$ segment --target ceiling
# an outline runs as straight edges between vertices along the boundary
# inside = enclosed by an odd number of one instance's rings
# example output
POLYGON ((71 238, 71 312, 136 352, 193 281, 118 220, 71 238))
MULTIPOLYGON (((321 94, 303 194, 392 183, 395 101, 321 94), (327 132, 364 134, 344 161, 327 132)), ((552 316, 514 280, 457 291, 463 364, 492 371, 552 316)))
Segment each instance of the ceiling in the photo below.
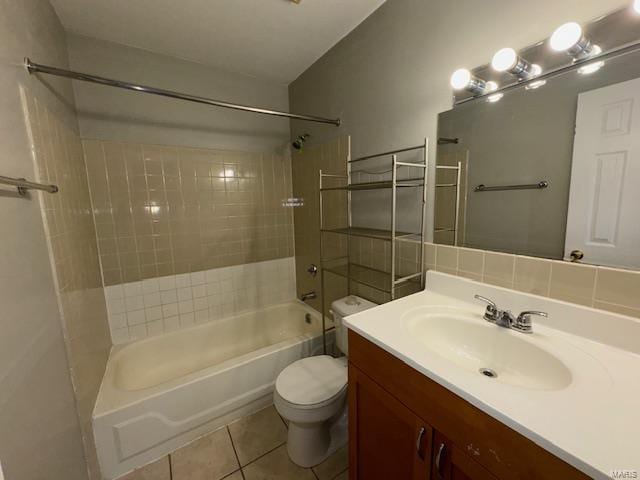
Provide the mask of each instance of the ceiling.
POLYGON ((319 58, 381 5, 386 0, 303 0, 298 4, 284 0, 50 0, 56 10, 65 29, 72 32, 139 48, 288 84, 295 79, 319 58))

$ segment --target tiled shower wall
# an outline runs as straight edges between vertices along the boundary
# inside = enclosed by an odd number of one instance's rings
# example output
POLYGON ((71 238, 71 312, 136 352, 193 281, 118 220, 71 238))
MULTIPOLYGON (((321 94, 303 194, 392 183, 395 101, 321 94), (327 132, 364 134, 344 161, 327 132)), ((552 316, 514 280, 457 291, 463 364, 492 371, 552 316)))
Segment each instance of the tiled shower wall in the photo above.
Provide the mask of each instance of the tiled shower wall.
POLYGON ((291 194, 291 172, 289 158, 279 155, 150 145, 110 141, 84 140, 83 144, 96 226, 99 250, 105 286, 134 282, 156 277, 202 271, 217 268, 293 256, 293 216, 290 208, 282 204, 291 194))
POLYGON ((89 195, 80 140, 77 133, 23 89, 23 103, 28 125, 36 169, 41 180, 59 185, 59 194, 29 194, 40 196, 46 235, 48 243, 62 321, 68 359, 80 422, 90 478, 100 478, 91 425, 91 415, 109 354, 111 343, 99 265, 95 231, 90 205, 89 195))
POLYGON ((295 299, 295 281, 293 257, 274 260, 160 277, 105 287, 111 333, 115 345, 235 315, 295 299))

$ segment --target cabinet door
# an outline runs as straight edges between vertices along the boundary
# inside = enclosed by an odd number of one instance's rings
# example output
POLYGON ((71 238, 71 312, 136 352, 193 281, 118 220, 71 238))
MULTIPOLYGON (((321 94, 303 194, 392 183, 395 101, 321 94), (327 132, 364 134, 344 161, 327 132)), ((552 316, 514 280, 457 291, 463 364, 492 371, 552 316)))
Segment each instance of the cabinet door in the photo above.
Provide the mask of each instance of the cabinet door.
POLYGON ((433 439, 432 462, 432 480, 496 480, 496 478, 470 456, 452 444, 444 435, 437 431, 434 431, 433 439))
POLYGON ((432 439, 432 429, 405 406, 393 397, 367 376, 349 364, 349 434, 350 480, 425 480, 429 477, 432 439))

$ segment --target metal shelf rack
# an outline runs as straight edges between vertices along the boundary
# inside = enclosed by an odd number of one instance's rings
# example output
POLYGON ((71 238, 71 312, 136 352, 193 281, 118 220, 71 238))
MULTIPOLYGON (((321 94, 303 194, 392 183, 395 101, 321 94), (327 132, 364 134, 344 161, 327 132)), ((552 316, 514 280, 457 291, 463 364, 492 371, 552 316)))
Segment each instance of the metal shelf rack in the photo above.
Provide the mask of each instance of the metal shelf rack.
POLYGON ((460 206, 461 200, 460 196, 461 190, 461 182, 462 162, 458 162, 456 166, 436 165, 436 170, 451 170, 456 171, 456 183, 449 183, 435 184, 436 189, 441 188, 455 188, 455 208, 453 222, 453 227, 443 227, 434 229, 434 233, 449 232, 453 232, 454 236, 453 245, 458 246, 458 237, 459 231, 458 226, 460 211, 460 206))
POLYGON ((321 302, 323 325, 323 332, 325 332, 325 277, 327 272, 347 279, 348 294, 351 294, 352 283, 357 283, 388 295, 392 301, 407 288, 413 287, 424 288, 425 273, 424 262, 424 246, 426 231, 426 213, 428 162, 428 139, 423 144, 359 158, 347 160, 347 175, 329 174, 319 170, 319 190, 321 302), (388 230, 355 227, 352 223, 352 195, 354 191, 391 189, 391 220, 388 230), (351 243, 349 237, 369 238, 378 241, 390 242, 390 272, 368 267, 351 261, 351 243), (397 230, 397 191, 406 188, 422 188, 421 205, 420 232, 402 232, 397 230), (324 202, 327 192, 347 192, 347 227, 333 228, 326 225, 324 215, 324 202), (386 156, 390 161, 390 169, 380 173, 391 173, 391 179, 371 182, 352 182, 353 164, 375 159, 384 159, 386 156), (420 264, 418 272, 408 275, 401 276, 396 273, 397 240, 420 242, 419 250, 420 264), (347 236, 346 248, 347 252, 346 257, 326 258, 326 248, 324 235, 328 233, 347 236), (399 154, 416 151, 422 153, 420 162, 406 162, 397 160, 399 154), (409 178, 399 178, 398 171, 403 168, 412 168, 420 170, 422 175, 409 178), (343 185, 328 185, 339 180, 347 183, 343 185))

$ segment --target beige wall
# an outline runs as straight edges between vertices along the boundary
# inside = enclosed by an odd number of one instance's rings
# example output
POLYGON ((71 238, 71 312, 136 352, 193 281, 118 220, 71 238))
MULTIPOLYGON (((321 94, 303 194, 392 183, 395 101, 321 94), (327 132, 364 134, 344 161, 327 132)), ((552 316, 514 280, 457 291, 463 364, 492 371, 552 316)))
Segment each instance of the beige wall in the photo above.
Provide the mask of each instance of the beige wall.
MULTIPOLYGON (((17 197, 11 188, 2 187, 0 197, 0 223, 3 229, 0 244, 0 390, 0 459, 7 479, 33 480, 48 479, 86 479, 87 472, 83 456, 81 437, 64 344, 54 282, 51 270, 38 196, 48 194, 32 193, 26 198, 17 197)), ((65 66, 67 62, 64 33, 52 8, 45 0, 0 0, 0 87, 2 94, 0 113, 0 175, 34 178, 35 173, 20 95, 20 85, 25 86, 71 130, 77 130, 70 82, 52 78, 40 80, 27 74, 22 65, 23 57, 28 55, 37 61, 65 66)))
POLYGON ((291 209, 282 205, 291 195, 291 171, 288 157, 278 155, 92 140, 85 140, 83 144, 87 167, 105 286, 161 276, 179 274, 291 256, 293 252, 293 222, 291 209))
POLYGON ((23 97, 37 174, 40 180, 56 184, 60 190, 56 195, 45 194, 40 197, 57 293, 72 380, 88 466, 91 478, 100 478, 91 424, 91 416, 111 347, 111 341, 98 255, 95 229, 91 212, 88 186, 81 144, 77 132, 67 126, 41 102, 30 96, 26 91, 23 97))
MULTIPOLYGON (((303 132, 312 133, 312 141, 321 143, 340 134, 351 134, 353 157, 420 143, 426 135, 435 141, 437 126, 437 114, 451 107, 452 92, 449 86, 449 77, 454 70, 462 66, 472 67, 487 63, 495 51, 507 45, 518 49, 548 37, 558 25, 567 20, 585 21, 630 2, 626 0, 542 0, 535 2, 496 0, 481 3, 475 0, 389 0, 289 86, 291 110, 315 112, 320 115, 342 118, 342 124, 339 128, 296 122, 292 124, 292 138, 303 132)), ((384 211, 385 199, 368 198, 363 205, 355 205, 355 221, 370 210, 384 211)), ((435 144, 430 155, 431 165, 435 163, 435 144)))
MULTIPOLYGON (((277 150, 287 143, 290 125, 286 119, 260 115, 186 102, 80 82, 73 82, 82 138, 91 138, 157 144, 260 152, 277 150)), ((73 69, 117 79, 208 97, 224 101, 288 111, 287 85, 276 83, 126 46, 75 35, 68 35, 70 62, 73 69)))

